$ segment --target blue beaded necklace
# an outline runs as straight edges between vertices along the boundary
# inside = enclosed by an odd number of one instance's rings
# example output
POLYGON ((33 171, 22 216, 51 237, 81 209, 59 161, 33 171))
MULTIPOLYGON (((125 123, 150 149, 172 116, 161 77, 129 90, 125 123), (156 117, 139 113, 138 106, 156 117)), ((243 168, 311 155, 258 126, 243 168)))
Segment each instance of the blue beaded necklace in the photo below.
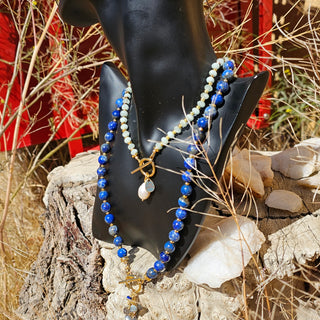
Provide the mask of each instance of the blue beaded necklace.
POLYGON ((99 198, 102 202, 101 206, 101 210, 105 215, 105 221, 109 227, 108 232, 113 238, 113 242, 117 250, 117 255, 126 266, 126 278, 123 282, 130 291, 130 296, 127 297, 128 301, 128 308, 125 308, 125 320, 136 320, 138 315, 138 296, 143 290, 146 283, 154 279, 166 269, 166 264, 170 261, 171 255, 175 250, 176 243, 180 240, 180 236, 179 232, 185 227, 183 221, 187 216, 187 208, 191 206, 189 197, 193 191, 192 183, 193 173, 196 169, 196 156, 201 151, 202 145, 211 126, 211 122, 218 116, 218 108, 222 106, 224 102, 224 97, 229 91, 229 83, 234 77, 234 61, 227 58, 220 58, 213 64, 206 81, 207 82, 197 104, 172 130, 167 132, 160 142, 155 143, 152 153, 150 157, 140 159, 138 155, 138 151, 131 139, 128 124, 128 113, 131 103, 132 90, 130 83, 123 93, 121 98, 116 101, 116 108, 112 113, 113 120, 108 123, 108 131, 105 135, 105 143, 101 145, 101 154, 98 159, 99 167, 97 171, 98 177, 99 198), (131 173, 139 171, 145 176, 144 182, 140 187, 138 193, 140 192, 139 197, 143 200, 149 197, 150 193, 154 191, 154 185, 150 178, 155 174, 155 167, 154 160, 155 156, 179 133, 196 119, 197 129, 193 135, 193 141, 187 148, 188 155, 184 161, 185 170, 182 175, 182 179, 184 183, 180 189, 181 195, 178 200, 179 207, 175 213, 176 218, 172 224, 172 229, 168 235, 168 241, 164 245, 164 250, 160 253, 159 258, 154 264, 142 277, 136 277, 132 274, 128 260, 127 251, 123 246, 123 240, 119 233, 118 227, 115 223, 115 217, 111 212, 111 205, 108 201, 109 196, 106 188, 108 183, 106 178, 108 158, 108 154, 111 150, 111 144, 115 138, 115 133, 120 121, 120 126, 125 143, 127 144, 132 157, 138 161, 139 167, 131 173), (209 93, 213 91, 213 85, 218 74, 219 69, 223 69, 221 76, 222 80, 218 81, 215 87, 216 91, 211 98, 211 102, 207 107, 205 102, 209 99, 209 93), (144 168, 151 165, 151 171, 144 168))

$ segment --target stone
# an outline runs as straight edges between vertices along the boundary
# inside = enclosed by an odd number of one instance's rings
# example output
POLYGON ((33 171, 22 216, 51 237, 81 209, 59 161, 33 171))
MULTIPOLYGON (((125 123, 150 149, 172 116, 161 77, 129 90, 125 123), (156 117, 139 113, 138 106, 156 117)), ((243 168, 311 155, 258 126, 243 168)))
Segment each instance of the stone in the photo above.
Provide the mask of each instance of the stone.
POLYGON ((302 209, 303 205, 302 199, 295 193, 291 191, 285 190, 273 190, 269 195, 265 201, 265 203, 268 207, 282 210, 286 210, 292 212, 298 212, 302 209))
POLYGON ((248 187, 255 196, 259 198, 263 197, 265 192, 264 188, 264 184, 261 176, 254 166, 250 161, 250 152, 246 149, 244 149, 239 152, 235 153, 231 160, 228 163, 225 169, 224 175, 224 179, 228 182, 232 175, 232 180, 235 190, 239 192, 244 192, 248 187))
POLYGON ((268 240, 272 243, 271 244, 263 258, 266 267, 270 274, 276 277, 292 276, 293 272, 295 272, 300 265, 304 265, 308 261, 312 261, 318 258, 320 253, 320 209, 313 214, 304 217, 268 236, 268 240))
POLYGON ((259 173, 262 179, 263 183, 265 187, 269 187, 272 186, 273 179, 274 177, 274 173, 271 168, 271 157, 257 153, 252 153, 250 156, 250 160, 253 166, 259 173))
POLYGON ((223 283, 240 275, 243 269, 248 263, 254 253, 258 251, 265 240, 264 236, 258 229, 255 223, 246 217, 236 216, 236 218, 230 217, 215 225, 203 228, 190 252, 191 258, 183 272, 187 279, 197 284, 206 284, 213 288, 219 288, 223 283), (240 226, 241 234, 238 231, 240 226))
POLYGON ((313 138, 304 141, 298 144, 294 147, 278 153, 272 156, 272 169, 276 171, 280 171, 284 175, 290 178, 295 179, 299 179, 304 178, 309 176, 320 169, 319 160, 320 142, 320 138, 313 138))
POLYGON ((314 189, 319 189, 320 185, 320 172, 318 172, 318 173, 309 177, 298 180, 297 183, 302 186, 314 189))

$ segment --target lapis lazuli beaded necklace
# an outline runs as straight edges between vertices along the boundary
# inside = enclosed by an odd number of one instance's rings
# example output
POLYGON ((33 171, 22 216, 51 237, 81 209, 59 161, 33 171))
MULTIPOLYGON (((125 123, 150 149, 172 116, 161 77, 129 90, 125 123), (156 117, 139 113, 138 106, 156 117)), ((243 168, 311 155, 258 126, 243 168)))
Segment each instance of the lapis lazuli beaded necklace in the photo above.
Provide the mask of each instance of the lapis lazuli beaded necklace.
POLYGON ((124 320, 136 320, 138 316, 138 296, 143 290, 146 283, 154 279, 166 269, 166 264, 170 261, 171 255, 175 250, 176 243, 180 240, 180 236, 179 232, 185 227, 183 221, 187 216, 187 211, 191 204, 189 198, 193 191, 192 184, 194 170, 196 170, 196 157, 206 137, 206 133, 210 129, 211 123, 218 115, 218 108, 222 106, 224 102, 224 97, 229 91, 229 83, 234 77, 234 61, 227 58, 219 58, 213 65, 206 80, 206 84, 197 104, 181 121, 158 142, 154 146, 151 155, 146 158, 140 158, 137 149, 130 136, 128 121, 129 110, 131 103, 132 91, 130 83, 123 93, 122 97, 116 101, 116 108, 112 113, 113 120, 108 123, 108 131, 105 135, 105 143, 101 145, 101 154, 98 159, 100 165, 97 171, 98 175, 98 179, 99 197, 102 202, 101 206, 101 210, 105 215, 105 221, 108 226, 108 232, 113 238, 113 242, 117 248, 117 254, 126 267, 126 278, 123 282, 130 291, 128 298, 128 306, 124 308, 125 316, 124 320), (169 233, 169 240, 164 245, 164 250, 160 253, 159 258, 154 264, 154 266, 148 269, 142 277, 137 277, 132 274, 127 255, 127 251, 123 246, 123 240, 119 233, 118 227, 115 223, 115 217, 111 211, 111 205, 108 201, 109 196, 106 189, 107 183, 106 175, 107 171, 106 166, 108 162, 108 154, 111 150, 111 144, 115 138, 115 133, 120 121, 120 127, 124 141, 127 145, 132 157, 137 160, 139 167, 130 173, 140 172, 144 177, 144 183, 139 187, 138 194, 142 201, 147 199, 156 187, 151 179, 155 173, 155 165, 154 161, 157 154, 165 147, 195 119, 198 129, 198 133, 193 136, 193 140, 187 149, 188 156, 184 159, 184 166, 186 170, 182 174, 182 179, 184 183, 181 188, 181 196, 178 200, 179 207, 175 213, 176 218, 172 224, 172 229, 169 233), (223 71, 221 75, 221 80, 216 83, 216 92, 212 95, 210 104, 206 107, 206 102, 209 98, 209 94, 213 91, 215 80, 221 67, 223 71))

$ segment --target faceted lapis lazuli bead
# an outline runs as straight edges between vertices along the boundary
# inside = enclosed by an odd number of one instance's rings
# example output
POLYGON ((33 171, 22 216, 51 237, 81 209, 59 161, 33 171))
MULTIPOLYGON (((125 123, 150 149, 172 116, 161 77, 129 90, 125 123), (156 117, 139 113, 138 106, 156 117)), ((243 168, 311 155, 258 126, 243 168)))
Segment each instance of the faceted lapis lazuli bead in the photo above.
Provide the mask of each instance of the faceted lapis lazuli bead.
POLYGON ((109 227, 108 231, 109 235, 114 236, 118 233, 118 227, 115 225, 113 225, 109 227))
POLYGON ((101 208, 102 212, 106 212, 105 213, 110 211, 111 207, 110 203, 108 202, 104 202, 101 204, 101 208))
POLYGON ((114 138, 114 134, 110 132, 107 132, 105 135, 105 140, 108 142, 112 141, 114 138))
POLYGON ((178 220, 174 220, 172 224, 173 229, 179 231, 180 231, 184 228, 184 224, 183 222, 178 220))
POLYGON ((165 270, 165 265, 159 260, 157 260, 154 264, 154 268, 157 272, 161 272, 165 270))
POLYGON ((112 112, 112 116, 117 119, 120 117, 120 111, 119 110, 115 110, 112 112))
POLYGON ((212 106, 209 106, 205 108, 204 115, 207 116, 214 118, 217 116, 218 112, 216 107, 212 106))
POLYGON ((223 72, 221 76, 223 79, 231 80, 233 78, 234 74, 232 70, 230 69, 228 69, 224 71, 223 72))
POLYGON ((116 121, 112 121, 108 123, 108 129, 111 130, 116 130, 118 125, 116 121))
POLYGON ((124 248, 120 248, 119 250, 118 248, 117 255, 118 253, 118 257, 122 258, 127 256, 127 250, 124 248))
POLYGON ((114 238, 113 242, 115 246, 119 246, 122 245, 123 241, 122 237, 118 236, 114 238))
POLYGON ((217 93, 218 94, 215 94, 213 95, 211 100, 211 104, 216 105, 218 107, 222 105, 224 101, 224 99, 222 95, 217 93))
POLYGON ((120 98, 116 100, 116 106, 120 108, 121 107, 123 103, 123 100, 124 99, 120 98))
POLYGON ((233 71, 234 67, 234 63, 230 60, 229 60, 225 62, 223 66, 223 67, 225 70, 228 69, 232 69, 233 71))
POLYGON ((195 155, 199 152, 197 146, 193 144, 191 144, 187 147, 187 151, 190 155, 191 154, 195 155))
POLYGON ((105 165, 106 164, 108 160, 107 156, 103 155, 101 155, 98 157, 98 161, 101 165, 105 165))
POLYGON ((108 192, 104 190, 102 191, 100 191, 99 194, 99 199, 102 200, 106 200, 108 197, 108 192))
POLYGON ((181 197, 178 199, 178 204, 180 207, 187 208, 190 204, 189 200, 187 198, 181 197))
POLYGON ((106 223, 110 224, 114 222, 114 215, 112 214, 108 214, 104 216, 106 217, 104 218, 106 223))
POLYGON ((191 169, 195 168, 195 159, 193 158, 186 158, 184 162, 184 165, 186 169, 191 169))
POLYGON ((164 246, 164 250, 170 253, 173 253, 175 250, 175 245, 169 241, 165 243, 164 246))
POLYGON ((186 184, 182 186, 180 190, 183 195, 188 196, 192 193, 192 189, 193 190, 191 185, 186 185, 186 184))
POLYGON ((98 177, 99 176, 105 176, 107 172, 107 169, 104 167, 99 167, 97 170, 98 177))
POLYGON ((189 183, 192 181, 192 176, 191 172, 187 171, 185 171, 182 175, 182 180, 189 183))
POLYGON ((203 117, 202 117, 198 119, 197 124, 199 128, 206 128, 208 124, 208 122, 207 118, 203 117))
POLYGON ((109 152, 111 148, 110 145, 111 144, 105 143, 103 144, 102 144, 100 148, 101 152, 105 153, 109 152))
POLYGON ((107 185, 107 180, 103 178, 102 178, 98 180, 97 184, 99 188, 105 188, 107 185))
POLYGON ((180 236, 178 232, 176 232, 173 230, 172 229, 169 233, 169 240, 174 241, 172 242, 176 242, 180 240, 180 236))
POLYGON ((151 267, 153 268, 149 268, 146 273, 146 276, 150 279, 154 279, 156 278, 158 274, 156 270, 154 269, 156 268, 151 267))
POLYGON ((223 92, 221 93, 226 94, 229 90, 229 86, 228 82, 220 80, 217 84, 216 87, 217 90, 223 92))
POLYGON ((184 220, 187 216, 187 211, 183 209, 179 208, 176 210, 176 217, 179 219, 184 220))
POLYGON ((170 255, 166 254, 165 252, 161 252, 159 256, 161 261, 164 263, 168 262, 169 260, 170 262, 170 257, 171 259, 170 255))

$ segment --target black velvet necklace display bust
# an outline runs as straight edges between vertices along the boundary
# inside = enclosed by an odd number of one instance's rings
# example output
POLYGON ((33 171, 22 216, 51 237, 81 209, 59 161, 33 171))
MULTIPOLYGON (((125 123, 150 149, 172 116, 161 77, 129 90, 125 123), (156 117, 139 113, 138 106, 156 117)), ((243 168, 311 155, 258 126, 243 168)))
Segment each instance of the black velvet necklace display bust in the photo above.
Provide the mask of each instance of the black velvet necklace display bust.
MULTIPOLYGON (((184 117, 183 107, 188 114, 196 104, 203 89, 210 66, 216 59, 207 32, 203 14, 202 0, 65 0, 60 2, 60 11, 64 20, 75 25, 84 26, 99 21, 109 41, 128 71, 133 91, 134 102, 130 110, 129 123, 132 138, 142 158, 151 154, 154 143, 149 140, 158 141, 184 117)), ((119 231, 125 244, 144 247, 156 256, 163 250, 163 244, 167 241, 175 210, 183 182, 180 174, 183 169, 183 158, 187 145, 184 141, 191 137, 191 130, 187 129, 178 137, 179 143, 174 141, 159 153, 155 160, 157 171, 153 179, 157 189, 144 203, 138 198, 137 191, 144 178, 138 173, 131 175, 131 171, 137 168, 137 161, 131 158, 127 145, 123 143, 120 130, 117 133, 107 174, 110 185, 110 201, 119 231)), ((234 142, 256 106, 268 79, 268 74, 264 72, 253 77, 236 79, 231 85, 230 91, 225 97, 225 103, 219 110, 218 118, 213 121, 208 142, 204 145, 216 176, 220 177, 228 154, 234 142)), ((112 64, 106 63, 101 69, 99 121, 100 144, 104 142, 104 135, 107 131, 107 125, 111 118, 111 113, 115 108, 115 103, 126 86, 126 80, 112 64)), ((197 235, 204 216, 198 213, 190 212, 175 251, 172 255, 167 270, 177 266, 188 252, 197 235)), ((100 207, 100 201, 97 196, 94 209, 92 230, 95 237, 108 242, 112 241, 100 207)), ((211 201, 197 201, 209 196, 204 190, 197 187, 190 198, 193 204, 198 202, 193 211, 206 212, 211 201)), ((199 164, 200 171, 212 178, 213 174, 208 163, 202 160, 199 164)), ((207 179, 203 183, 214 190, 214 184, 207 179)))

